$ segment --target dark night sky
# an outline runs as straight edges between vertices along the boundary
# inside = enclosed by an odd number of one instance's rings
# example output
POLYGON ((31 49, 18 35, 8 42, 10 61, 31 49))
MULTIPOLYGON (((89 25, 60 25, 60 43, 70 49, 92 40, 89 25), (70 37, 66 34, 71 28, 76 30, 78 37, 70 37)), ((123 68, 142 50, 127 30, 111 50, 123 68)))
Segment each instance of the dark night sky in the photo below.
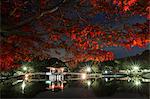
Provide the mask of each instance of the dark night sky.
POLYGON ((109 47, 104 49, 107 50, 114 52, 116 56, 116 58, 121 58, 129 56, 133 56, 142 52, 145 50, 149 49, 150 51, 150 48, 148 44, 146 48, 144 48, 134 47, 130 50, 127 49, 122 47, 109 47))

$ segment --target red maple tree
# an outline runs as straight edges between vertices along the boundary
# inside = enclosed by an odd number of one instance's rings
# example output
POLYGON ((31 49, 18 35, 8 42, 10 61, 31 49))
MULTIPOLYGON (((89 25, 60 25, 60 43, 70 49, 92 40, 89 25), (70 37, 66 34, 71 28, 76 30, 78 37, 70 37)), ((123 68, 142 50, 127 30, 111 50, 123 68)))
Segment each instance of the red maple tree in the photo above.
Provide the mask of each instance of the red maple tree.
MULTIPOLYGON (((1 8, 2 23, 0 39, 1 37, 0 64, 0 70, 7 70, 18 67, 20 61, 30 61, 35 58, 37 58, 41 60, 51 58, 49 49, 65 49, 68 54, 71 53, 73 57, 68 57, 67 55, 63 56, 64 61, 66 61, 71 67, 79 62, 93 60, 101 62, 104 61, 112 60, 115 58, 113 53, 108 51, 103 50, 104 47, 111 46, 121 46, 129 49, 134 46, 144 47, 150 42, 149 37, 149 30, 148 32, 149 24, 149 12, 148 0, 2 0, 0 4, 1 8), (142 23, 128 24, 124 24, 118 28, 114 28, 108 25, 112 23, 116 23, 122 21, 122 20, 126 21, 133 16, 142 16, 148 20, 142 23), (93 24, 91 21, 96 15, 101 13, 104 13, 107 22, 105 25, 97 24, 93 24)), ((56 54, 60 55, 62 53, 55 51, 56 54)))

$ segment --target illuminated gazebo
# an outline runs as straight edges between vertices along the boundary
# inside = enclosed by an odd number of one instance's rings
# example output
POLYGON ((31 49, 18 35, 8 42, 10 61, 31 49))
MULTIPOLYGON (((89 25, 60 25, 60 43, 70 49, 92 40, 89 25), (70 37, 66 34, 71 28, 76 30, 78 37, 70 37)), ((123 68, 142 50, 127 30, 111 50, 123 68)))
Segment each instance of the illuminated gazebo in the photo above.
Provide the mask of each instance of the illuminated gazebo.
POLYGON ((67 73, 69 69, 68 68, 63 62, 55 58, 53 58, 51 62, 50 60, 50 65, 46 67, 47 71, 46 74, 47 75, 49 76, 49 80, 53 82, 58 81, 64 81, 64 75, 66 71, 67 73))
POLYGON ((46 67, 49 71, 51 73, 56 73, 60 74, 63 73, 66 67, 57 67, 59 68, 55 67, 46 67))
POLYGON ((64 79, 64 74, 63 74, 65 70, 65 67, 58 67, 60 68, 52 67, 45 67, 50 71, 46 72, 46 76, 47 74, 49 76, 49 80, 54 81, 54 82, 57 81, 63 81, 64 79))
POLYGON ((56 61, 52 61, 49 67, 48 65, 46 68, 48 71, 46 72, 46 76, 47 74, 49 78, 48 81, 45 82, 50 85, 46 88, 48 89, 52 89, 50 90, 54 91, 54 89, 59 89, 63 90, 64 88, 64 83, 66 82, 64 78, 64 74, 66 74, 63 72, 68 72, 68 70, 69 70, 67 66, 62 63, 61 61, 54 59, 56 61))
POLYGON ((55 73, 56 74, 60 74, 64 72, 66 72, 70 69, 65 65, 65 63, 60 60, 56 58, 53 58, 48 61, 49 62, 49 66, 46 67, 47 70, 48 68, 48 72, 54 74, 55 73))

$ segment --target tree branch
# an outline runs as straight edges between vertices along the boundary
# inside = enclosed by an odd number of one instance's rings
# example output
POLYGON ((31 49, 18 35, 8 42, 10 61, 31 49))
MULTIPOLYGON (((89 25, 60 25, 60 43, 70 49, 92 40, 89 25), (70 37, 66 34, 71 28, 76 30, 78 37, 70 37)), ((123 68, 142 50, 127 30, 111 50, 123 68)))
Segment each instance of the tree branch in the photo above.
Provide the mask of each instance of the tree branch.
POLYGON ((37 20, 46 14, 55 12, 57 9, 58 11, 58 9, 62 4, 66 2, 66 0, 61 0, 60 2, 51 9, 49 9, 38 14, 36 14, 36 15, 29 18, 23 21, 22 21, 19 23, 11 27, 5 29, 8 30, 12 30, 22 26, 35 20, 37 20))

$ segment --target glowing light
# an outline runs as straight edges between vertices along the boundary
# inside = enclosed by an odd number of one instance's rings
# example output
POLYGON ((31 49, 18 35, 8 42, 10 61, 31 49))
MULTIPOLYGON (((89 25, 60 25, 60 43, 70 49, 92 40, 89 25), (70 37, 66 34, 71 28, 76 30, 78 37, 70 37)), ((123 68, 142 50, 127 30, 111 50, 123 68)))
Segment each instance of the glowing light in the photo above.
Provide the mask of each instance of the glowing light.
POLYGON ((132 69, 134 70, 132 71, 139 71, 139 66, 135 65, 132 69))
POLYGON ((51 81, 47 81, 44 83, 48 84, 51 84, 51 81))
POLYGON ((108 71, 104 71, 106 75, 108 72, 108 71))
POLYGON ((144 72, 150 72, 150 68, 148 71, 148 69, 144 69, 144 70, 141 71, 144 72))
POLYGON ((52 89, 54 89, 55 85, 52 85, 52 89))
POLYGON ((130 74, 130 70, 126 70, 128 74, 129 72, 130 74))
POLYGON ((108 82, 108 78, 105 78, 105 81, 108 82))
POLYGON ((22 80, 18 80, 12 83, 12 85, 14 85, 19 84, 17 83, 24 81, 22 80))
POLYGON ((89 79, 87 82, 88 87, 89 86, 91 86, 91 81, 89 79))
POLYGON ((21 86, 22 90, 22 93, 24 93, 24 90, 26 85, 24 81, 23 82, 21 86))
POLYGON ((141 85, 141 81, 139 80, 135 80, 134 83, 136 86, 140 86, 141 85))
POLYGON ((23 88, 21 89, 24 89, 26 85, 25 82, 23 82, 21 87, 23 88))
POLYGON ((89 72, 91 72, 91 68, 89 67, 87 67, 86 71, 89 72))
POLYGON ((46 75, 52 75, 52 73, 50 72, 46 72, 46 75))
POLYGON ((128 82, 132 81, 131 80, 131 78, 128 78, 128 82))
POLYGON ((150 79, 142 79, 143 82, 150 82, 150 79))
POLYGON ((53 92, 55 87, 55 86, 52 82, 52 86, 51 87, 53 92))
POLYGON ((55 68, 52 68, 53 71, 55 71, 55 68))
POLYGON ((82 79, 86 79, 87 76, 84 72, 81 76, 82 79))
POLYGON ((64 86, 62 82, 61 87, 61 89, 64 89, 64 86))
POLYGON ((61 68, 61 71, 64 72, 64 68, 61 68))
POLYGON ((29 74, 25 74, 25 80, 28 80, 29 74))
POLYGON ((24 71, 27 71, 27 67, 25 65, 23 68, 24 71))

